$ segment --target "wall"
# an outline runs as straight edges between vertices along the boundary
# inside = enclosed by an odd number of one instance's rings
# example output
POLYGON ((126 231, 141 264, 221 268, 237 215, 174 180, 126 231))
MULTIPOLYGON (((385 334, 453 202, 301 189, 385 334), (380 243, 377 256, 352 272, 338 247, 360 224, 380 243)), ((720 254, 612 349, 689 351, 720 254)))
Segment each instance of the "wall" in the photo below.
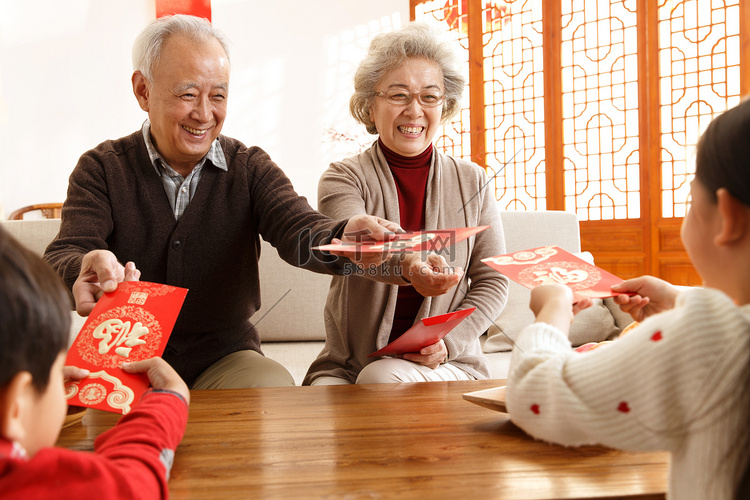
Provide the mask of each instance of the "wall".
MULTIPOLYGON (((128 134, 138 129, 147 115, 138 107, 130 85, 132 40, 155 14, 154 0, 0 0, 0 219, 21 206, 43 202, 64 201, 68 177, 81 154, 105 140, 128 134)), ((317 179, 331 161, 351 155, 373 140, 348 114, 348 100, 353 90, 352 75, 374 34, 402 26, 409 18, 409 0, 212 0, 212 22, 229 37, 232 67, 228 116, 222 132, 249 145, 261 145, 285 171, 299 192, 315 206, 317 179)))

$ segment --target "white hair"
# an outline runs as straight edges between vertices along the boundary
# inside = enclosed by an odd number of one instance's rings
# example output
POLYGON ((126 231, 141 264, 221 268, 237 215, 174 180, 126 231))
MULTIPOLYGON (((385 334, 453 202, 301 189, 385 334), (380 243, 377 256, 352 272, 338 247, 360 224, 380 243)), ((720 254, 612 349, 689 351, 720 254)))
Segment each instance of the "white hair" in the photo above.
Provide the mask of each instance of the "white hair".
POLYGON ((187 15, 175 15, 156 19, 148 24, 135 40, 132 53, 133 69, 142 73, 148 81, 153 82, 153 69, 161 56, 165 42, 170 36, 178 34, 185 35, 195 41, 205 41, 213 38, 218 41, 229 59, 228 42, 222 33, 211 25, 206 19, 187 15))
POLYGON ((403 64, 409 58, 423 58, 435 62, 442 69, 445 92, 445 101, 442 111, 441 121, 446 122, 460 111, 461 100, 465 85, 465 78, 461 70, 461 65, 457 50, 457 43, 449 39, 444 31, 433 25, 419 22, 413 22, 398 30, 377 35, 372 40, 367 54, 360 64, 354 76, 355 91, 350 100, 350 113, 356 120, 364 125, 369 133, 378 134, 374 122, 370 119, 369 108, 375 96, 375 87, 384 75, 403 64))

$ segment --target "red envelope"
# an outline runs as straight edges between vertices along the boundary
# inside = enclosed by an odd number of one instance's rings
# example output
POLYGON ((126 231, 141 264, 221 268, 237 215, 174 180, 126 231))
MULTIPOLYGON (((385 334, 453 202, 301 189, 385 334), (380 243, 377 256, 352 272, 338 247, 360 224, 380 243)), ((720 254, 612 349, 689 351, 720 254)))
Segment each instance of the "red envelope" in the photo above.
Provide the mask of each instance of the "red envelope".
POLYGON ((438 251, 470 237, 490 227, 491 226, 479 226, 470 228, 459 228, 421 231, 396 234, 394 238, 388 241, 344 242, 337 244, 330 244, 314 247, 315 250, 334 251, 353 251, 363 253, 382 253, 386 254, 410 251, 438 251))
POLYGON ((624 281, 616 276, 600 268, 590 264, 570 253, 556 246, 548 246, 482 259, 483 262, 515 281, 531 289, 539 285, 557 283, 569 286, 574 291, 574 298, 576 303, 586 297, 593 298, 605 298, 624 294, 619 292, 613 292, 610 286, 624 281))
POLYGON ((124 361, 132 362, 162 355, 188 290, 167 285, 145 282, 124 282, 119 284, 116 290, 101 297, 86 321, 67 354, 66 365, 81 367, 90 370, 90 375, 81 381, 66 382, 66 396, 70 405, 94 408, 112 412, 126 414, 150 386, 146 374, 129 374, 119 368, 124 361))
POLYGON ((370 357, 376 357, 400 354, 411 352, 419 352, 423 347, 434 344, 443 338, 461 322, 475 311, 476 307, 466 309, 422 319, 417 323, 395 340, 379 350, 367 356, 370 357))

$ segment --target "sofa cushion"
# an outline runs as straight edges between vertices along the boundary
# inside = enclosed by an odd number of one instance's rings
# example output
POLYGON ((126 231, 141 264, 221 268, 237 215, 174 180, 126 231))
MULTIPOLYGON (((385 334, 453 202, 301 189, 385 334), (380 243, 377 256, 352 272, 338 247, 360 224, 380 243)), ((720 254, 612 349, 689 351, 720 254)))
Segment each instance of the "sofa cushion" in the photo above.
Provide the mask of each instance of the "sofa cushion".
POLYGON ((528 249, 551 245, 556 245, 571 253, 581 252, 579 222, 575 213, 560 211, 500 211, 507 254, 528 249))
POLYGON ((261 347, 265 356, 276 361, 286 368, 295 380, 296 385, 301 385, 309 367, 319 354, 325 345, 323 341, 305 342, 296 341, 294 342, 264 342, 261 347))
POLYGON ((8 220, 0 221, 2 228, 28 248, 40 256, 42 256, 48 245, 56 236, 59 231, 61 219, 30 219, 28 220, 8 220))
POLYGON ((259 331, 262 342, 317 341, 325 341, 324 316, 323 312, 331 279, 330 275, 319 274, 292 266, 280 258, 275 248, 269 243, 262 240, 259 268, 261 291, 261 308, 252 316, 251 320, 259 331))

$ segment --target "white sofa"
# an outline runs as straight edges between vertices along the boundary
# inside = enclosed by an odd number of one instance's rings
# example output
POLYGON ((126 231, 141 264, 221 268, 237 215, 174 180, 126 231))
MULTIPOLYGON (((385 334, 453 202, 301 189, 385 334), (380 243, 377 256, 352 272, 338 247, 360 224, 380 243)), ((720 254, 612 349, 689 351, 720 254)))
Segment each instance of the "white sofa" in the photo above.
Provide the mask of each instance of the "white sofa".
MULTIPOLYGON (((263 242, 260 264, 260 277, 263 306, 252 318, 261 335, 263 351, 267 356, 279 362, 289 370, 299 385, 308 367, 323 347, 325 336, 323 313, 330 277, 293 267, 282 260, 270 244, 263 242)), ((578 220, 573 213, 554 211, 518 212, 505 210, 502 215, 507 251, 511 252, 548 245, 557 245, 571 253, 581 252, 578 220)), ((493 378, 507 378, 512 341, 524 326, 534 320, 528 308, 528 290, 512 282, 508 304, 493 326, 481 338, 487 356, 490 361, 493 378)), ((577 316, 570 335, 574 345, 614 338, 630 321, 630 317, 622 313, 609 299, 577 316)), ((58 232, 60 219, 43 220, 0 221, 0 225, 27 246, 40 255, 58 232)), ((74 322, 71 334, 77 334, 85 320, 73 312, 74 322)))

